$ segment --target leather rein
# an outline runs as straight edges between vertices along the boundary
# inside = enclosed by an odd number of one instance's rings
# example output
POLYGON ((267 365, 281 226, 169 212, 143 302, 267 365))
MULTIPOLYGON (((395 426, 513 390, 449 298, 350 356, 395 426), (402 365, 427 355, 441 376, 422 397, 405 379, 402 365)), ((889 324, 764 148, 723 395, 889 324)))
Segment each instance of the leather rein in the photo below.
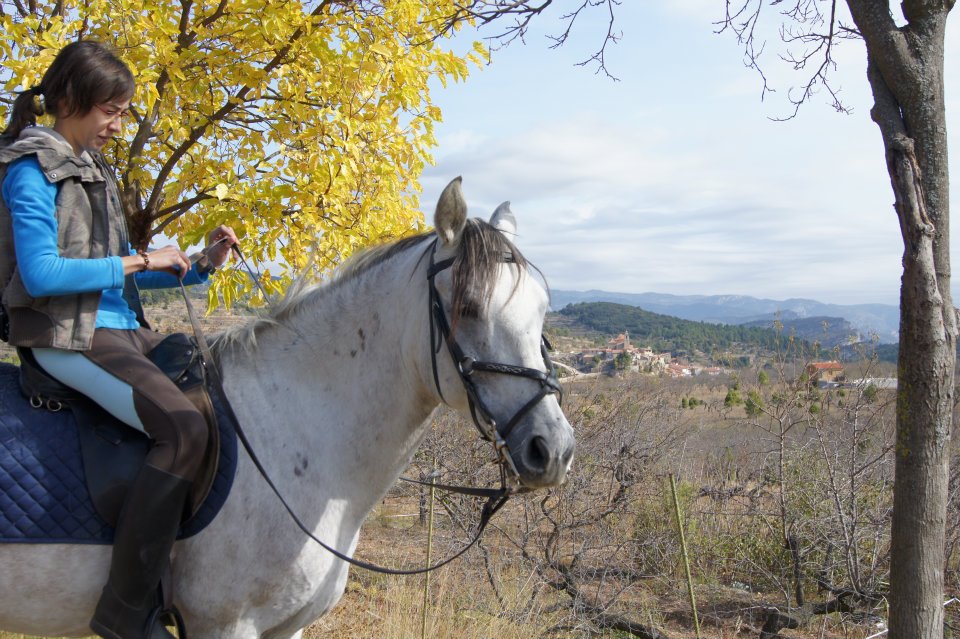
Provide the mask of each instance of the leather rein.
MULTIPOLYGON (((197 341, 203 366, 222 402, 225 412, 230 418, 238 438, 256 468, 296 525, 305 535, 336 557, 352 565, 379 573, 397 575, 415 575, 433 571, 457 559, 477 543, 492 517, 507 501, 510 495, 527 491, 520 486, 519 475, 513 462, 505 439, 523 416, 548 395, 556 393, 562 400, 562 392, 554 366, 547 353, 550 346, 545 336, 541 337, 541 349, 547 372, 506 364, 479 361, 467 356, 453 337, 434 280, 436 275, 454 264, 455 257, 435 263, 437 239, 429 246, 430 260, 427 277, 429 285, 431 352, 431 361, 435 384, 442 400, 447 403, 440 388, 436 357, 445 342, 466 391, 474 423, 483 438, 492 443, 496 451, 501 473, 501 486, 497 488, 476 488, 433 483, 402 477, 402 481, 436 488, 448 492, 486 498, 475 535, 469 544, 451 556, 428 567, 416 569, 397 569, 384 567, 350 557, 320 540, 306 526, 280 492, 253 449, 235 413, 223 387, 221 373, 200 325, 181 279, 179 283, 189 319, 197 341), (475 370, 530 378, 540 382, 540 391, 529 401, 500 429, 480 395, 472 376, 475 370)), ((239 247, 233 244, 232 249, 263 292, 259 277, 248 265, 239 247)), ((501 262, 513 262, 513 255, 504 255, 501 262)))

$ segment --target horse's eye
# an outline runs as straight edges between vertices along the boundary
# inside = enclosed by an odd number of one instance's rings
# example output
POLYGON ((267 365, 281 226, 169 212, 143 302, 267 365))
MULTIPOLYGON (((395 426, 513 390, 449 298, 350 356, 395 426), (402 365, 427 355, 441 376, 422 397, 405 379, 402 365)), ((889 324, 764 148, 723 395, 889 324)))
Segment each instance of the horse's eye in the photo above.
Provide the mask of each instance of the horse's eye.
POLYGON ((478 304, 468 301, 461 304, 457 310, 458 317, 472 319, 478 319, 480 316, 480 308, 478 304))

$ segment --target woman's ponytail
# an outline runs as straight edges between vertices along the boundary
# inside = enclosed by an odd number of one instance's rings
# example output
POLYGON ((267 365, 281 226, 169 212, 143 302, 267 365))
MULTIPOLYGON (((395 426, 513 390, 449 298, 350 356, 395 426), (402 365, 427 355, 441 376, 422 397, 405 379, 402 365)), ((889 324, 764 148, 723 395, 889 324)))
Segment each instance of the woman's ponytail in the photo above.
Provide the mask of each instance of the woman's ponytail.
POLYGON ((42 97, 43 91, 42 85, 38 85, 19 94, 13 104, 8 125, 0 136, 12 140, 16 139, 25 128, 36 124, 37 117, 45 114, 44 102, 42 97))

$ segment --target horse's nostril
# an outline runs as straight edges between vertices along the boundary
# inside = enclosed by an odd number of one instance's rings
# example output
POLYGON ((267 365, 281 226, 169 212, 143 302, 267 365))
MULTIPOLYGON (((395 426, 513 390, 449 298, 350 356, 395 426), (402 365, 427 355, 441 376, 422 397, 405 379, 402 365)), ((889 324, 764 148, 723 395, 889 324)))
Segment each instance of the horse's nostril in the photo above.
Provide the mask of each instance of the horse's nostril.
POLYGON ((546 441, 543 437, 537 436, 531 439, 528 451, 527 461, 530 468, 539 472, 544 471, 549 463, 550 457, 549 449, 547 445, 546 441))

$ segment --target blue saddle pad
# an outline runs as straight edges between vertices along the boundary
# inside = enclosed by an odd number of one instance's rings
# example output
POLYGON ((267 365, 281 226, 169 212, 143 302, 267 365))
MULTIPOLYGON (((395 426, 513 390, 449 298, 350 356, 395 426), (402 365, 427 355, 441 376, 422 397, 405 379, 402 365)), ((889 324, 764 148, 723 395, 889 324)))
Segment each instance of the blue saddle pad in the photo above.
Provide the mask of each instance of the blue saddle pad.
MULTIPOLYGON (((18 387, 18 367, 0 363, 0 543, 63 543, 112 544, 114 530, 97 514, 86 486, 78 436, 72 415, 69 411, 51 412, 32 408, 18 387)), ((213 520, 225 502, 233 482, 237 464, 237 436, 215 393, 211 394, 220 432, 220 449, 217 475, 206 499, 194 516, 181 527, 178 538, 182 539, 197 534, 213 520)))

